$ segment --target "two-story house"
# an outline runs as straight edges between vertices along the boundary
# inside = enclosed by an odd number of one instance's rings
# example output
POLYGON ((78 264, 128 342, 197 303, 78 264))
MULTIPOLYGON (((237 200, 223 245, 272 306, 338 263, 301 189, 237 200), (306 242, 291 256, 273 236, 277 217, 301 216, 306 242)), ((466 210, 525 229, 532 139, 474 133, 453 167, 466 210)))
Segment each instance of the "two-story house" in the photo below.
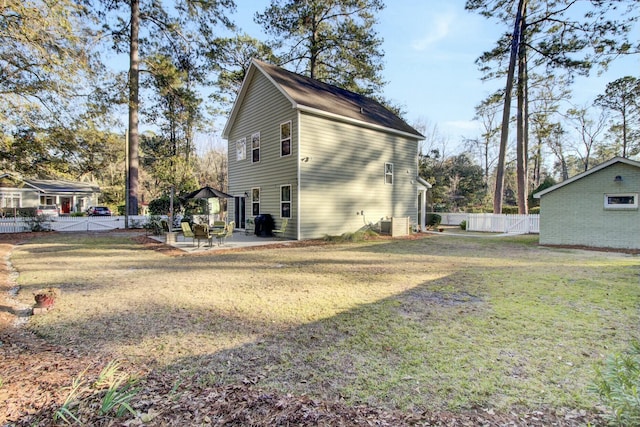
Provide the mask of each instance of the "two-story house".
POLYGON ((352 232, 369 226, 378 227, 392 218, 403 219, 410 227, 421 228, 424 224, 427 183, 418 177, 418 145, 425 137, 376 101, 358 94, 308 78, 254 59, 251 64, 222 135, 228 142, 228 192, 235 197, 228 210, 229 218, 235 221, 238 228, 244 228, 246 219, 261 214, 271 214, 278 228, 286 217, 288 221, 285 237, 292 239, 307 239, 352 232))

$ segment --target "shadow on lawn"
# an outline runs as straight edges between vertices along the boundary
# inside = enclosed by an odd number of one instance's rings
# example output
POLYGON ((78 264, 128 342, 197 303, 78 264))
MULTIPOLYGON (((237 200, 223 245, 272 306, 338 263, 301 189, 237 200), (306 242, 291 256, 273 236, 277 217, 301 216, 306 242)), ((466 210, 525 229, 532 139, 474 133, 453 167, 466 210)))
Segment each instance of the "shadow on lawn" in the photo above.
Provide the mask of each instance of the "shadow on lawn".
MULTIPOLYGON (((137 310, 122 310, 91 317, 72 323, 59 322, 51 326, 63 333, 68 330, 78 331, 63 342, 89 348, 125 345, 133 353, 139 344, 146 354, 135 353, 136 357, 152 360, 154 353, 170 351, 174 361, 166 369, 208 385, 247 383, 261 388, 352 403, 365 403, 389 408, 414 409, 442 408, 458 405, 492 405, 496 403, 530 402, 536 399, 543 404, 554 404, 538 395, 515 395, 519 390, 509 386, 527 381, 523 376, 529 361, 525 356, 531 343, 514 341, 491 343, 491 328, 497 320, 489 318, 490 302, 477 290, 483 287, 469 282, 470 276, 467 271, 456 271, 445 276, 408 287, 404 292, 354 307, 324 319, 293 326, 284 322, 272 322, 256 313, 251 318, 234 311, 232 306, 228 310, 176 305, 175 301, 149 304, 137 310), (478 346, 476 337, 469 335, 464 328, 477 322, 484 323, 489 339, 478 346), (203 341, 213 341, 222 336, 223 341, 233 343, 231 347, 197 354, 203 341), (143 347, 144 342, 161 336, 177 337, 178 342, 159 343, 163 348, 143 347)), ((224 273, 239 268, 234 264, 241 263, 259 273, 262 268, 303 267, 307 264, 326 264, 327 273, 339 273, 342 266, 355 267, 350 272, 392 269, 394 264, 385 265, 385 258, 348 259, 340 256, 341 251, 372 252, 382 255, 410 253, 419 259, 424 254, 431 254, 430 263, 442 256, 479 257, 506 253, 527 259, 536 247, 519 242, 503 244, 499 248, 492 243, 475 246, 456 239, 457 253, 448 241, 428 239, 428 241, 378 242, 373 245, 339 245, 316 250, 336 251, 336 256, 326 259, 287 257, 288 249, 263 249, 272 255, 266 260, 261 250, 189 259, 189 266, 195 273, 207 269, 224 273), (460 244, 469 245, 475 252, 460 251, 460 244)), ((144 269, 158 268, 156 275, 185 263, 186 259, 163 258, 144 269)), ((511 259, 501 259, 483 270, 503 269, 511 259)), ((382 276, 367 274, 361 280, 374 280, 382 276)), ((536 260, 530 265, 543 265, 545 260, 536 260)))

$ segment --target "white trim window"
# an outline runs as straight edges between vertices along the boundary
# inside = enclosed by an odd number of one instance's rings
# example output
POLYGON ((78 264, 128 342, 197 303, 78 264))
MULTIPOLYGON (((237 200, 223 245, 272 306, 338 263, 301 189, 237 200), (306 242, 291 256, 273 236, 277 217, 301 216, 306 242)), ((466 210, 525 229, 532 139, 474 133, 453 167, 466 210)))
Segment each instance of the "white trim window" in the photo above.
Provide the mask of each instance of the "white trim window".
POLYGON ((256 163, 260 161, 260 133, 258 132, 253 134, 252 133, 251 139, 252 159, 252 163, 256 163))
POLYGON ((604 194, 604 209, 638 209, 638 193, 623 193, 619 194, 604 194))
POLYGON ((17 208, 21 207, 21 193, 17 192, 0 192, 0 208, 17 208))
POLYGON ((280 207, 281 205, 280 214, 281 218, 291 218, 291 185, 282 185, 280 188, 280 207))
POLYGON ((291 140, 292 142, 291 134, 292 134, 291 130, 291 126, 292 122, 288 121, 280 125, 280 133, 281 153, 281 157, 287 156, 291 155, 291 140))
POLYGON ((385 177, 384 175, 385 183, 386 184, 393 185, 393 163, 385 163, 384 167, 385 177))
POLYGON ((260 188, 252 188, 251 193, 252 217, 259 216, 260 212, 260 188))
POLYGON ((243 138, 236 141, 236 145, 237 161, 240 161, 246 159, 246 138, 243 138))

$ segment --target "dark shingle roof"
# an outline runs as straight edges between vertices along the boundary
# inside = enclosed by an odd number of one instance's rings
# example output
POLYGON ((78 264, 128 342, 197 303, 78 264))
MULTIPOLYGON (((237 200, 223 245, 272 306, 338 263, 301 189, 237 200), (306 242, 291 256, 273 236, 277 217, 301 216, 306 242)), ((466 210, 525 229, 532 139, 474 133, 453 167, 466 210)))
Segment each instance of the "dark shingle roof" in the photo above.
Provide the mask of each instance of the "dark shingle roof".
POLYGON ((295 108, 316 110, 345 118, 404 133, 420 139, 425 139, 420 133, 378 102, 359 94, 306 77, 258 60, 253 60, 252 65, 261 70, 268 78, 274 82, 293 104, 295 108))
POLYGON ((100 189, 97 185, 88 183, 73 182, 60 180, 49 180, 27 179, 22 179, 25 183, 45 193, 77 193, 75 192, 83 193, 100 192, 100 189))
POLYGON ((14 186, 20 188, 26 185, 45 194, 52 193, 91 193, 100 192, 100 189, 98 185, 90 183, 74 182, 63 180, 51 180, 24 178, 13 173, 0 173, 0 180, 9 179, 8 183, 4 183, 4 187, 14 186))

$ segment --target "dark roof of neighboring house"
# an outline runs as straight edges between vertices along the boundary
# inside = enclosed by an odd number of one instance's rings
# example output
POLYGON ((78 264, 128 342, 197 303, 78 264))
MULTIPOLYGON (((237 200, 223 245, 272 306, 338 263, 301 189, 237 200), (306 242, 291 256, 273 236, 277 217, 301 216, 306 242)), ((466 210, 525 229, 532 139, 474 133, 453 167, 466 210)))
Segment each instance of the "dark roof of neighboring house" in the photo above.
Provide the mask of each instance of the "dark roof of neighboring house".
POLYGON ((25 185, 30 187, 43 193, 50 194, 54 193, 58 194, 63 193, 91 193, 100 192, 99 186, 89 183, 74 182, 62 180, 46 180, 21 178, 8 173, 0 175, 0 179, 7 177, 11 178, 15 181, 22 181, 25 185))
POLYGON ((610 166, 617 163, 621 163, 640 168, 640 162, 621 157, 615 157, 584 172, 574 176, 560 183, 534 194, 533 197, 535 198, 539 198, 543 195, 556 190, 562 187, 585 177, 610 166))
POLYGON ((24 179, 24 182, 45 193, 63 193, 67 192, 71 193, 80 192, 86 193, 93 192, 100 192, 100 189, 98 185, 88 183, 74 182, 59 180, 46 180, 24 179))
MULTIPOLYGON (((279 67, 254 59, 247 73, 246 82, 256 70, 261 71, 283 94, 292 104, 293 108, 330 115, 401 133, 417 139, 423 139, 425 137, 399 117, 371 98, 294 73, 279 67)), ((228 129, 235 119, 235 110, 242 101, 245 93, 245 83, 242 88, 222 136, 228 137, 228 129)))

